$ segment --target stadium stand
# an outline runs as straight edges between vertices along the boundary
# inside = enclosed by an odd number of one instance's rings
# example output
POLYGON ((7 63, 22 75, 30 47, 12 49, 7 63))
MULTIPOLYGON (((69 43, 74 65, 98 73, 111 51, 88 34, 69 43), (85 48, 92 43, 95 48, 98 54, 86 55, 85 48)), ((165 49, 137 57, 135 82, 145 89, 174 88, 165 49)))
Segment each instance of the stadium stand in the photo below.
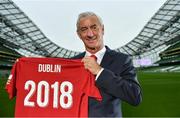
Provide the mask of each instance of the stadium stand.
POLYGON ((12 49, 12 44, 11 47, 9 47, 7 46, 11 44, 6 45, 7 44, 2 41, 1 41, 1 37, 0 39, 1 43, 0 41, 0 68, 7 66, 7 67, 11 67, 13 62, 18 58, 22 56, 23 55, 21 55, 16 51, 15 51, 13 47, 12 49))
POLYGON ((137 68, 138 71, 145 72, 180 72, 180 65, 170 65, 172 66, 168 65, 162 65, 160 66, 153 66, 143 67, 137 68))
POLYGON ((0 33, 1 41, 7 44, 11 43, 11 44, 15 45, 14 49, 20 53, 21 55, 28 56, 36 56, 55 57, 71 57, 79 53, 79 52, 72 51, 61 47, 57 45, 47 38, 42 32, 28 16, 11 0, 0 0, 0 33))
POLYGON ((164 51, 159 54, 160 58, 160 60, 155 63, 159 64, 159 66, 168 66, 168 64, 171 68, 164 69, 167 71, 180 71, 180 36, 177 36, 176 39, 178 41, 172 41, 167 43, 171 43, 171 46, 164 51))
POLYGON ((23 55, 21 55, 12 49, 11 49, 7 47, 4 46, 6 45, 1 42, 0 43, 0 78, 7 78, 9 74, 10 70, 11 69, 13 64, 17 58, 21 57, 23 55))
MULTIPOLYGON (((143 58, 149 59, 154 63, 158 61, 161 58, 159 54, 160 53, 167 49, 169 47, 177 42, 178 42, 179 38, 178 39, 180 32, 180 1, 178 0, 167 0, 152 17, 147 23, 136 37, 131 41, 125 45, 121 47, 116 49, 118 51, 127 53, 133 56, 134 60, 145 59, 143 58)), ((142 65, 136 65, 137 67, 142 65)), ((176 46, 179 47, 179 45, 176 46)))

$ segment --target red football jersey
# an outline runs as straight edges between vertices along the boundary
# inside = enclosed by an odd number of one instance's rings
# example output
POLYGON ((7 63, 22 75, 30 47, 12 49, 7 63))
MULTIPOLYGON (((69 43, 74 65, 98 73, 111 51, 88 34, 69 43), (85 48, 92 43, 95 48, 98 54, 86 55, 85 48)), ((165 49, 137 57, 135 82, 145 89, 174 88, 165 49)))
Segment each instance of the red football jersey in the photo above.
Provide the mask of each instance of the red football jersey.
POLYGON ((34 117, 50 117, 54 116, 61 117, 88 117, 88 97, 95 97, 98 101, 102 99, 98 89, 95 84, 94 76, 88 71, 84 67, 83 63, 79 60, 68 59, 54 58, 20 58, 14 65, 11 71, 11 74, 8 79, 6 86, 7 91, 11 100, 15 95, 16 97, 15 117, 23 117, 27 116, 34 117))

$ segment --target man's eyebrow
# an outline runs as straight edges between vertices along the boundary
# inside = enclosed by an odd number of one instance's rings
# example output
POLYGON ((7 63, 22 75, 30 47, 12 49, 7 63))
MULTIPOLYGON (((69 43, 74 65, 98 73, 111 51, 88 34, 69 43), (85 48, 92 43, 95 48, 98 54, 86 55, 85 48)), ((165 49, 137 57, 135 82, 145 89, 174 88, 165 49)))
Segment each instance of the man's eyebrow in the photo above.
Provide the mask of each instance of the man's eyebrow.
POLYGON ((84 27, 80 27, 80 29, 87 28, 86 26, 82 26, 84 27))
MULTIPOLYGON (((85 29, 89 27, 87 26, 83 26, 78 29, 82 30, 80 29, 85 29)), ((90 26, 90 28, 93 27, 97 26, 97 24, 94 24, 90 26)))
POLYGON ((89 27, 92 27, 97 26, 97 24, 94 24, 89 27))

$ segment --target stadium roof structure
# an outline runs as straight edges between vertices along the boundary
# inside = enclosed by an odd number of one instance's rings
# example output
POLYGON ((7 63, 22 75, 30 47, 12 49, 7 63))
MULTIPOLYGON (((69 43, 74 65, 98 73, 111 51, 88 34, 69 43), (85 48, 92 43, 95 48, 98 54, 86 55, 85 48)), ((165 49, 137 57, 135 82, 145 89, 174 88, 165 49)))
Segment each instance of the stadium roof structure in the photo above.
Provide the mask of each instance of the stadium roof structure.
MULTIPOLYGON (((71 57, 80 53, 63 48, 57 45, 47 38, 37 26, 28 17, 16 4, 14 4, 12 0, 0 0, 0 41, 7 47, 14 49, 22 54, 26 56, 35 56, 58 57, 71 57)), ((125 45, 113 50, 126 53, 133 56, 135 58, 143 57, 148 56, 155 54, 157 57, 160 51, 165 50, 165 49, 169 43, 168 42, 178 38, 175 37, 179 36, 180 32, 180 0, 167 0, 163 5, 154 15, 144 27, 138 35, 131 41, 125 45)), ((155 59, 157 62, 157 58, 155 59)))
POLYGON ((0 42, 3 42, 3 45, 10 48, 15 50, 25 56, 37 56, 56 57, 71 57, 79 53, 80 52, 76 52, 60 47, 47 38, 43 33, 24 12, 11 0, 0 0, 0 42))
MULTIPOLYGON (((121 47, 116 49, 116 51, 123 52, 124 52, 138 58, 141 57, 151 56, 155 54, 156 55, 158 56, 159 52, 164 50, 169 47, 167 46, 171 43, 168 42, 176 41, 180 39, 178 38, 180 34, 180 0, 167 0, 163 5, 154 15, 148 22, 136 37, 131 41, 125 45, 121 47)), ((156 58, 154 61, 155 61, 158 59, 156 58)))

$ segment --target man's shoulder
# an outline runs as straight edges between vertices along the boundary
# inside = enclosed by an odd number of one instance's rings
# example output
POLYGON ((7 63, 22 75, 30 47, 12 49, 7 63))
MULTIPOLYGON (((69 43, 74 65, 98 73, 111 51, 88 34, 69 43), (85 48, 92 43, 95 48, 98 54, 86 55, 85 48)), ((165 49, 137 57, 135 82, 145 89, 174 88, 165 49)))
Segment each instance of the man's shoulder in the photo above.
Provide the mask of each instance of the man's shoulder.
POLYGON ((111 50, 110 49, 109 54, 117 58, 130 58, 130 55, 120 52, 119 52, 115 50, 111 50))

